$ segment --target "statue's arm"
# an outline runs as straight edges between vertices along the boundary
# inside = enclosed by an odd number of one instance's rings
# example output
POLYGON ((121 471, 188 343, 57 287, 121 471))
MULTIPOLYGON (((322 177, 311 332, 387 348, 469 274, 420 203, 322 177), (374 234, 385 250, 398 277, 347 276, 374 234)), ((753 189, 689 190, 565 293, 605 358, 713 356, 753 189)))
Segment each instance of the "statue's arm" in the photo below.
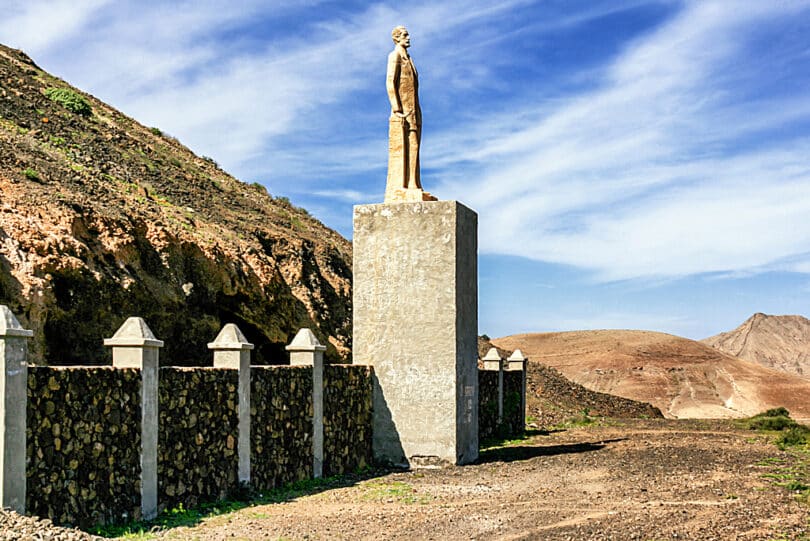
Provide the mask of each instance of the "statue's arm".
POLYGON ((400 66, 398 56, 394 50, 388 57, 386 84, 389 100, 391 105, 392 113, 402 113, 402 108, 398 93, 398 88, 400 73, 400 66))

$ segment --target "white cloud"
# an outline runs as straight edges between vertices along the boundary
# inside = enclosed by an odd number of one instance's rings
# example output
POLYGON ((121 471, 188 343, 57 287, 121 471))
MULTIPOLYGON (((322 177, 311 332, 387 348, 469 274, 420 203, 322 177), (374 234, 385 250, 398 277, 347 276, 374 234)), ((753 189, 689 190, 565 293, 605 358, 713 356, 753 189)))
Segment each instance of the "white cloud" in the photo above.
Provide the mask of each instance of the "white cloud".
MULTIPOLYGON (((432 39, 445 37, 455 27, 486 19, 523 1, 476 6, 461 2, 412 4, 403 9, 374 4, 361 11, 277 32, 264 31, 258 42, 240 48, 258 15, 275 25, 286 12, 304 12, 309 6, 299 2, 274 2, 272 7, 258 0, 240 2, 237 7, 224 0, 173 3, 147 2, 96 2, 79 3, 18 2, 13 23, 22 29, 15 40, 48 67, 50 62, 67 67, 67 72, 57 73, 148 124, 155 125, 176 136, 198 152, 212 156, 229 169, 238 171, 241 165, 262 156, 284 153, 287 165, 301 155, 307 165, 325 168, 317 162, 330 162, 338 169, 347 167, 324 155, 316 162, 308 159, 314 145, 322 142, 324 132, 332 132, 334 140, 346 139, 345 127, 359 111, 341 110, 337 105, 354 91, 379 85, 393 25, 404 22, 420 28, 419 46, 426 51, 432 39), (304 137, 320 131, 322 140, 295 147, 286 139, 291 133, 304 137), (38 41, 29 30, 38 25, 54 30, 38 41)), ((355 141, 338 149, 358 156, 355 141)), ((264 174, 283 171, 268 159, 264 174)), ((367 168, 368 158, 353 162, 360 170, 367 168)), ((385 105, 383 92, 379 104, 385 105)))
POLYGON ((338 199, 353 203, 362 203, 367 201, 370 199, 368 194, 357 190, 343 189, 337 190, 319 190, 312 192, 312 195, 329 199, 338 199))
POLYGON ((726 2, 688 3, 682 13, 655 31, 635 41, 605 70, 595 89, 555 106, 523 107, 510 127, 510 113, 443 135, 438 155, 448 173, 437 193, 467 201, 481 213, 480 242, 482 252, 510 254, 592 269, 602 281, 641 277, 673 277, 705 272, 763 268, 785 257, 810 250, 810 142, 786 132, 752 146, 747 137, 761 130, 779 131, 788 121, 807 120, 810 102, 803 94, 780 100, 751 102, 740 97, 753 82, 737 73, 744 62, 746 33, 772 20, 790 16, 807 7, 807 2, 739 4, 726 2), (470 172, 483 171, 479 181, 470 181, 470 172), (451 148, 466 149, 454 156, 451 148))
POLYGON ((2 20, 0 18, 0 39, 7 45, 19 48, 24 47, 28 53, 36 56, 55 43, 73 36, 103 7, 111 2, 111 0, 51 0, 47 2, 30 0, 4 0, 2 20))

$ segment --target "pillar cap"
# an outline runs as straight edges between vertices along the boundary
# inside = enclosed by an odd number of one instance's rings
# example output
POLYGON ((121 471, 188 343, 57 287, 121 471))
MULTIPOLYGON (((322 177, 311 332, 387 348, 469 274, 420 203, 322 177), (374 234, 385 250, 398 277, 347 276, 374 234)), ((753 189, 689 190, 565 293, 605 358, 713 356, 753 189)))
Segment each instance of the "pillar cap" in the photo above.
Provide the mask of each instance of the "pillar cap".
POLYGON ((326 351, 326 346, 321 345, 317 338, 311 330, 307 328, 301 328, 298 332, 291 343, 285 348, 288 351, 309 351, 313 352, 318 351, 326 351))
POLYGON ((5 305, 0 305, 0 337, 24 337, 29 338, 33 336, 33 331, 24 329, 12 311, 5 305))
POLYGON ((254 349, 254 344, 248 342, 246 338, 237 325, 228 322, 221 330, 213 342, 207 344, 207 347, 212 350, 237 350, 241 351, 254 349))
POLYGON ((112 338, 104 339, 104 346, 111 347, 154 347, 158 348, 163 347, 164 343, 162 340, 158 340, 143 319, 139 317, 129 317, 121 326, 112 338))
POLYGON ((498 352, 496 348, 492 347, 487 353, 482 360, 483 365, 483 369, 489 371, 499 371, 503 369, 503 365, 504 363, 503 359, 498 352))
POLYGON ((523 354, 520 349, 516 349, 508 358, 507 360, 511 362, 514 361, 524 361, 528 360, 523 354))

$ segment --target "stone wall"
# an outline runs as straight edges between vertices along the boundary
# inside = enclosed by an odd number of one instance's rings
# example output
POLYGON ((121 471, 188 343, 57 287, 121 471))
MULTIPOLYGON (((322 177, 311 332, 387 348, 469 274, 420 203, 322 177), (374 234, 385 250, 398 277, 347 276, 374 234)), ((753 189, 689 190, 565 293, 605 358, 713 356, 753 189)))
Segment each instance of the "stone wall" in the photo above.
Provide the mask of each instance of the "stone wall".
POLYGON ((252 366, 251 373, 251 483, 256 489, 265 489, 312 477, 313 473, 312 426, 313 405, 312 400, 312 368, 292 366, 252 366))
POLYGON ((493 438, 498 436, 498 371, 488 370, 478 370, 479 384, 479 399, 478 408, 479 430, 479 441, 493 438))
POLYGON ((372 457, 372 432, 371 434, 373 389, 370 367, 358 365, 324 365, 324 458, 323 473, 326 477, 363 468, 371 463, 372 457))
POLYGON ((504 385, 503 398, 503 419, 501 432, 501 436, 507 438, 515 437, 523 433, 525 426, 525 405, 523 402, 523 371, 505 371, 503 385, 504 385))
POLYGON ((503 370, 503 394, 502 417, 499 424, 499 372, 495 370, 487 370, 479 369, 479 401, 478 405, 479 427, 479 441, 497 438, 511 438, 521 435, 525 428, 525 422, 523 388, 523 372, 518 370, 503 370))
POLYGON ((186 507, 193 506, 203 501, 224 498, 238 487, 237 473, 238 469, 237 441, 238 437, 238 371, 208 368, 189 368, 167 367, 160 369, 159 380, 158 493, 159 509, 171 508, 181 503, 186 507))
POLYGON ((140 499, 138 485, 140 470, 140 371, 107 367, 80 368, 30 367, 28 382, 27 429, 27 482, 26 509, 28 513, 49 518, 60 524, 85 525, 138 518, 140 514, 140 499))
MULTIPOLYGON (((160 344, 143 320, 131 317, 106 345, 113 347, 114 367, 30 367, 27 382, 22 376, 17 384, 27 395, 26 408, 17 413, 27 425, 27 448, 21 448, 14 457, 16 471, 24 471, 27 463, 27 493, 20 491, 21 508, 32 514, 47 517, 58 523, 84 526, 154 517, 157 512, 182 504, 185 508, 230 496, 240 489, 240 479, 258 491, 321 475, 335 475, 363 468, 371 462, 373 384, 372 367, 355 365, 326 365, 321 372, 317 339, 310 335, 310 343, 297 345, 298 362, 306 362, 311 351, 314 366, 250 366, 209 368, 157 367, 160 344), (248 374, 250 397, 240 396, 240 381, 244 382, 248 374), (314 393, 313 381, 324 384, 323 392, 314 393), (324 406, 323 418, 312 419, 324 406), (125 361, 141 368, 121 367, 125 361), (240 426, 246 431, 240 440, 240 426)), ((217 353, 250 349, 239 332, 221 343, 217 353)))

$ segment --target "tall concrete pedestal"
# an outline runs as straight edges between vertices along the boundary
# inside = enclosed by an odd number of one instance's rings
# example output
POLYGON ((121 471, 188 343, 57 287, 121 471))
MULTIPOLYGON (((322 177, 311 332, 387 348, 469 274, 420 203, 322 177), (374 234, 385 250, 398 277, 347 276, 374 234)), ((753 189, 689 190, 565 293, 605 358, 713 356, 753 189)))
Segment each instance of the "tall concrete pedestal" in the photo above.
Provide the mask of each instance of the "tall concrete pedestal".
POLYGON ((400 465, 417 466, 470 463, 478 457, 477 296, 477 214, 456 201, 426 202, 363 205, 354 207, 353 273, 353 363, 374 365, 374 393, 373 450, 376 459, 400 465))

